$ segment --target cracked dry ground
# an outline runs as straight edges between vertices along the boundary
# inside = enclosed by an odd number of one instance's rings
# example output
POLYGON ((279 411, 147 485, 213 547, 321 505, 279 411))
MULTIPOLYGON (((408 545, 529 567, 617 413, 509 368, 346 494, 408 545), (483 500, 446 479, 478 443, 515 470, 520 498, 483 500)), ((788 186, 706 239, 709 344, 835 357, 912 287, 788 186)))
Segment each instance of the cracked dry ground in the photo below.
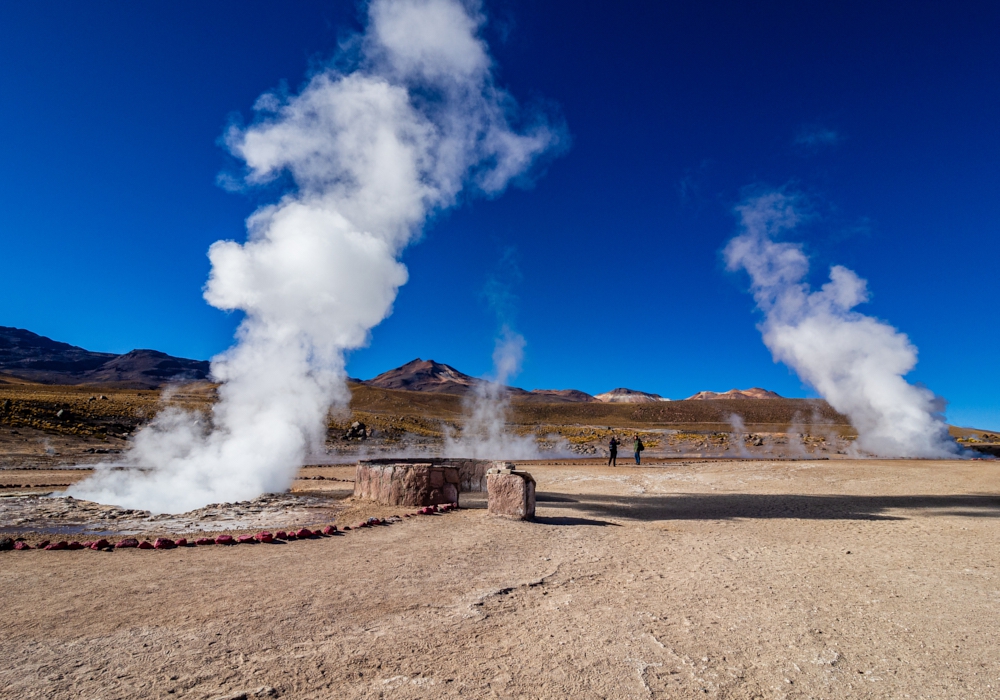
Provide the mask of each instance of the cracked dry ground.
POLYGON ((0 556, 4 603, 0 695, 13 698, 251 697, 328 698, 757 698, 992 698, 1000 696, 1000 654, 996 646, 1000 504, 995 490, 998 462, 830 462, 766 463, 713 462, 639 469, 573 464, 529 466, 539 483, 538 523, 491 520, 480 507, 309 543, 145 552, 5 552, 0 556))

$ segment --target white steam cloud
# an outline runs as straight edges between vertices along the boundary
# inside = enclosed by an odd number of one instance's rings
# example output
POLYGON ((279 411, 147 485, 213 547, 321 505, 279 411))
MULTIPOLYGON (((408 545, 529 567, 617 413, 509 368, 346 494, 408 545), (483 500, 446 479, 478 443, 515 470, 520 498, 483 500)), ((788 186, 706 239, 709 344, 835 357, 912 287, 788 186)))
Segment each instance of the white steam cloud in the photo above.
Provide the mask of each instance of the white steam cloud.
POLYGON ((249 186, 289 175, 295 190, 249 217, 247 242, 219 241, 208 252, 213 266, 204 297, 214 307, 245 312, 235 346, 213 360, 212 372, 222 385, 210 419, 168 409, 139 434, 120 465, 142 469, 104 468, 69 491, 73 496, 158 512, 181 512, 215 502, 241 500, 287 488, 308 452, 323 444, 328 407, 347 401, 344 352, 367 343, 370 329, 386 317, 408 272, 397 257, 418 234, 429 215, 455 204, 464 186, 494 196, 558 141, 558 132, 541 119, 527 130, 516 131, 508 121, 516 105, 492 80, 493 62, 479 33, 484 20, 476 2, 455 0, 371 0, 366 32, 353 45, 355 70, 344 73, 332 67, 315 74, 298 95, 265 94, 256 102, 257 121, 247 128, 232 127, 225 136, 229 150, 246 163, 249 186))
POLYGON ((887 324, 852 309, 868 299, 867 282, 843 266, 832 266, 828 283, 815 291, 804 281, 810 264, 800 244, 774 240, 777 234, 795 227, 801 220, 796 197, 782 192, 771 192, 748 200, 738 207, 743 231, 725 247, 724 255, 730 270, 744 269, 749 273, 755 301, 765 317, 760 326, 764 342, 775 359, 791 367, 803 381, 817 390, 836 410, 847 415, 858 432, 857 449, 884 457, 944 458, 957 456, 959 449, 950 437, 942 415, 943 403, 930 390, 910 384, 903 378, 917 363, 917 350, 906 335, 887 324))

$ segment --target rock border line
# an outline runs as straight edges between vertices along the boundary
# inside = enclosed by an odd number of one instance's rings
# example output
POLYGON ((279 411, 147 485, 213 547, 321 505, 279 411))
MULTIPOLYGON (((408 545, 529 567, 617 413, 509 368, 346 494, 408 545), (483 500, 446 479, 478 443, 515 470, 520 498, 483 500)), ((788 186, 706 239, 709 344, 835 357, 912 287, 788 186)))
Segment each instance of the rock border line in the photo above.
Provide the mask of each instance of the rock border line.
POLYGON ((69 542, 65 541, 53 542, 46 540, 33 547, 24 540, 7 537, 0 539, 0 551, 22 551, 33 550, 56 551, 91 549, 97 551, 113 551, 122 549, 161 550, 211 545, 230 546, 242 544, 269 544, 302 540, 313 540, 342 535, 354 530, 403 522, 404 518, 447 513, 459 509, 457 502, 421 508, 411 513, 405 513, 402 517, 395 515, 388 518, 372 518, 338 529, 337 525, 327 525, 319 529, 301 528, 297 530, 262 531, 255 534, 221 535, 213 538, 204 537, 191 541, 182 537, 177 539, 157 538, 152 542, 131 537, 126 537, 114 542, 104 539, 83 542, 75 541, 69 542))

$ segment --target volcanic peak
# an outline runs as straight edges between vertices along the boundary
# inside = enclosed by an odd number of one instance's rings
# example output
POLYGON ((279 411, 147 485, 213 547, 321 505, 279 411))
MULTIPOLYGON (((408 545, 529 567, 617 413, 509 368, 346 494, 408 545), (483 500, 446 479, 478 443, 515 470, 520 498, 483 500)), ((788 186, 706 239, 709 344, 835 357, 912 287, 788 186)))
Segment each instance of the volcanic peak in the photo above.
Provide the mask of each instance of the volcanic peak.
POLYGON ((364 382, 370 386, 387 389, 431 392, 463 395, 482 380, 467 375, 448 365, 430 360, 425 361, 418 358, 397 368, 390 370, 364 382))

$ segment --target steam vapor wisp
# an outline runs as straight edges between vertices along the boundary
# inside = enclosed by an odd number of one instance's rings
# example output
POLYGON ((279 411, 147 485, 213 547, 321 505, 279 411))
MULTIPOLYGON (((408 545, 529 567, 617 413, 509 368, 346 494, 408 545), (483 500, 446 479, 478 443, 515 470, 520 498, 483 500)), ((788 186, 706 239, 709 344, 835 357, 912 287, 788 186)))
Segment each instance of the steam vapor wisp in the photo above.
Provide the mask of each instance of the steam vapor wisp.
POLYGON ((477 383, 466 398, 463 427, 459 435, 446 434, 443 454, 447 457, 470 457, 478 459, 502 459, 517 460, 536 459, 540 457, 538 443, 533 435, 521 436, 507 431, 507 419, 510 407, 508 381, 519 373, 523 359, 526 342, 523 336, 505 324, 496 339, 493 355, 493 373, 485 380, 477 383))
POLYGON ((905 335, 888 324, 852 309, 868 299, 867 283, 851 270, 837 264, 830 269, 830 281, 815 291, 804 280, 810 264, 800 244, 776 241, 775 235, 795 227, 802 219, 795 196, 780 192, 769 192, 746 201, 737 207, 743 231, 729 242, 724 251, 729 270, 745 269, 750 275, 752 293, 764 317, 759 329, 775 360, 790 366, 802 380, 817 390, 837 411, 847 415, 858 432, 856 448, 865 453, 886 457, 944 458, 958 456, 960 450, 950 437, 943 416, 943 402, 928 389, 909 384, 904 378, 917 363, 917 349, 905 335))
POLYGON ((103 465, 93 477, 68 490, 75 497, 160 512, 183 512, 215 502, 243 500, 288 488, 308 452, 322 445, 328 408, 348 402, 344 353, 367 343, 370 330, 387 316, 408 271, 397 259, 432 214, 454 205, 463 188, 495 196, 559 140, 558 131, 541 118, 522 132, 510 126, 514 100, 493 82, 493 61, 479 33, 484 18, 476 2, 455 0, 371 0, 366 31, 352 43, 354 71, 344 73, 331 66, 314 75, 298 95, 264 94, 255 102, 256 122, 247 128, 233 127, 226 133, 227 148, 246 163, 246 185, 265 183, 287 173, 296 189, 248 218, 247 242, 219 241, 209 248, 212 270, 204 296, 215 308, 244 311, 235 346, 212 360, 212 375, 222 383, 210 423, 193 414, 167 409, 140 433, 119 465, 103 465), (144 468, 115 470, 120 465, 144 468))

